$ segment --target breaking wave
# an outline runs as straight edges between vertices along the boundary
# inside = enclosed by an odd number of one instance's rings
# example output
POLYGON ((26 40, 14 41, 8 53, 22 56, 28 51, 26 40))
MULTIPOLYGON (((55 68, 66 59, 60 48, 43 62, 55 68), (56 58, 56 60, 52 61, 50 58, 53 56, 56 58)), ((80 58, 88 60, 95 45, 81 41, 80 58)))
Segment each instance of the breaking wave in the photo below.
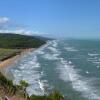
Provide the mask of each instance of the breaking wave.
POLYGON ((74 90, 82 92, 84 96, 89 98, 91 100, 100 100, 100 96, 96 94, 96 90, 95 92, 94 89, 87 84, 89 84, 88 81, 78 74, 78 71, 74 68, 74 64, 73 66, 70 60, 70 63, 69 61, 65 61, 63 58, 59 58, 61 59, 61 63, 58 64, 58 68, 57 68, 60 72, 59 71, 60 75, 60 78, 66 82, 71 81, 73 89, 76 89, 74 90))
POLYGON ((24 80, 28 82, 29 84, 29 88, 28 86, 27 91, 29 95, 33 94, 40 95, 44 95, 45 92, 46 94, 45 88, 49 87, 48 84, 47 80, 43 80, 41 79, 44 73, 41 71, 40 72, 41 65, 38 60, 37 54, 38 56, 38 54, 42 54, 45 52, 41 51, 49 44, 47 44, 45 45, 37 50, 38 51, 28 53, 28 54, 22 57, 17 61, 16 61, 15 65, 11 67, 11 72, 13 73, 14 77, 14 83, 17 84, 18 84, 20 80, 24 80))
MULTIPOLYGON (((29 84, 29 88, 28 86, 27 91, 31 96, 31 94, 42 95, 46 93, 47 88, 51 88, 52 86, 48 83, 49 79, 49 77, 47 80, 44 78, 45 74, 44 70, 41 70, 44 66, 41 64, 46 63, 46 68, 48 68, 48 64, 47 64, 49 61, 49 65, 51 63, 50 67, 51 65, 52 67, 52 63, 55 63, 53 68, 55 68, 58 73, 59 74, 57 78, 62 82, 70 82, 73 89, 74 90, 82 93, 82 96, 88 98, 90 100, 100 100, 100 97, 97 92, 95 88, 90 85, 89 82, 86 77, 80 75, 79 72, 82 69, 76 69, 76 66, 72 64, 74 63, 72 61, 68 61, 66 56, 64 59, 64 53, 66 53, 67 52, 63 52, 62 49, 70 52, 79 52, 80 50, 76 48, 72 47, 66 47, 62 45, 62 47, 59 46, 59 42, 58 40, 55 40, 51 41, 47 41, 49 42, 45 45, 41 47, 34 52, 31 52, 24 56, 18 61, 16 62, 15 67, 12 67, 11 70, 14 76, 15 77, 14 82, 17 83, 21 80, 26 80, 29 84), (41 61, 38 60, 41 58, 41 61)), ((90 61, 94 62, 94 63, 98 63, 99 61, 97 62, 97 58, 92 58, 95 56, 99 56, 96 54, 92 54, 88 53, 89 58, 87 59, 90 61)), ((72 59, 70 60, 77 60, 81 58, 74 57, 76 58, 71 57, 72 59)), ((84 73, 90 74, 89 70, 84 73)), ((98 67, 99 69, 99 64, 98 67)), ((55 71, 54 73, 56 73, 55 71)), ((54 75, 53 77, 55 77, 54 75)))
POLYGON ((78 50, 73 47, 65 47, 64 49, 67 51, 73 52, 80 51, 78 50))

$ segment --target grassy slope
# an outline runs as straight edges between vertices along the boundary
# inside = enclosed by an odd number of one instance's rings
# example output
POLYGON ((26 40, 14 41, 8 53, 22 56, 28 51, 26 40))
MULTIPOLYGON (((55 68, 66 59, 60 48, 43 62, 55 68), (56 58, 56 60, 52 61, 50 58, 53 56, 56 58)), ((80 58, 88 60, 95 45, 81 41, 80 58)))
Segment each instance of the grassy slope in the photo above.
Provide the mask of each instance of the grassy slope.
POLYGON ((25 97, 18 90, 15 91, 15 88, 17 86, 13 85, 12 81, 9 80, 7 79, 0 73, 0 96, 3 100, 6 100, 4 98, 5 96, 6 95, 10 100, 27 100, 27 99, 25 99, 25 97), (14 92, 15 91, 15 92, 14 92))
POLYGON ((42 45, 46 43, 47 39, 45 38, 39 37, 29 36, 14 34, 1 34, 0 32, 0 61, 2 61, 15 55, 18 53, 19 53, 23 50, 21 49, 32 48, 37 48, 42 45))
POLYGON ((2 61, 13 56, 14 56, 22 51, 22 49, 6 49, 0 48, 0 61, 2 61))
POLYGON ((5 95, 11 100, 65 100, 63 96, 58 92, 57 91, 53 92, 48 95, 40 96, 32 95, 29 97, 25 91, 24 93, 25 90, 23 86, 25 85, 14 85, 13 82, 7 79, 0 73, 0 97, 3 97, 1 98, 5 97, 5 95))

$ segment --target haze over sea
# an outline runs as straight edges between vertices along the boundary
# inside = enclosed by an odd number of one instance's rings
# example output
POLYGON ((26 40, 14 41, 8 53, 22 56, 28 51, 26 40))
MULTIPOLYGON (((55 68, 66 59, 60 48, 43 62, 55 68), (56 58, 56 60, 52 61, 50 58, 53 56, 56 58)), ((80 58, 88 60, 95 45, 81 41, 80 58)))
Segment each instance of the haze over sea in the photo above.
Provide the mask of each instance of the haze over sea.
POLYGON ((30 52, 20 58, 10 67, 10 71, 13 73, 14 77, 13 81, 16 83, 18 83, 21 79, 26 80, 29 84, 29 88, 28 86, 27 91, 30 95, 33 93, 38 95, 42 95, 47 93, 52 90, 56 90, 60 91, 63 95, 68 97, 69 99, 70 100, 100 100, 100 85, 99 87, 100 81, 100 41, 98 40, 87 40, 69 39, 65 39, 63 40, 56 40, 48 41, 48 43, 40 48, 33 52, 30 52))

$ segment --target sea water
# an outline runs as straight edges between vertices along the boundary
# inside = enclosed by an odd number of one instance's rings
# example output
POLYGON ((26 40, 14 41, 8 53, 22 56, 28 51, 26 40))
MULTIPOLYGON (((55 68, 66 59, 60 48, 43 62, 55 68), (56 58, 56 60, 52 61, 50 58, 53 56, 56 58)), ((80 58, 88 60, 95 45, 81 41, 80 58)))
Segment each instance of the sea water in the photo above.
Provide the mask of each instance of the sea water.
POLYGON ((27 91, 31 96, 31 94, 42 95, 46 94, 53 90, 57 90, 59 91, 66 97, 70 100, 100 100, 100 41, 98 40, 87 40, 69 39, 65 39, 63 40, 59 40, 47 41, 49 42, 45 45, 36 50, 37 51, 30 52, 20 58, 10 67, 10 71, 13 73, 14 79, 13 78, 14 83, 18 83, 21 80, 26 80, 29 84, 29 88, 28 86, 27 91))

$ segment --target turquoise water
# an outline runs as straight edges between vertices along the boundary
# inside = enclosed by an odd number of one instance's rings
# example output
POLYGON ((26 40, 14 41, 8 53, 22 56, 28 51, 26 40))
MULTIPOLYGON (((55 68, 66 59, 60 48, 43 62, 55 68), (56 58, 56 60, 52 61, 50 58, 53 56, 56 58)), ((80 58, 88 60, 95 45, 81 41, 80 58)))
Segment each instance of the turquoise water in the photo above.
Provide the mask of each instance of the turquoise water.
POLYGON ((69 100, 100 100, 100 41, 92 40, 69 40, 65 39, 67 40, 58 40, 48 41, 48 43, 40 48, 34 52, 30 52, 23 56, 15 62, 15 64, 10 67, 10 71, 13 73, 14 77, 14 82, 17 83, 22 79, 28 81, 29 85, 28 89, 27 87, 27 91, 30 95, 33 93, 37 95, 42 95, 47 93, 52 90, 56 90, 60 91, 63 95, 69 98, 69 100))

